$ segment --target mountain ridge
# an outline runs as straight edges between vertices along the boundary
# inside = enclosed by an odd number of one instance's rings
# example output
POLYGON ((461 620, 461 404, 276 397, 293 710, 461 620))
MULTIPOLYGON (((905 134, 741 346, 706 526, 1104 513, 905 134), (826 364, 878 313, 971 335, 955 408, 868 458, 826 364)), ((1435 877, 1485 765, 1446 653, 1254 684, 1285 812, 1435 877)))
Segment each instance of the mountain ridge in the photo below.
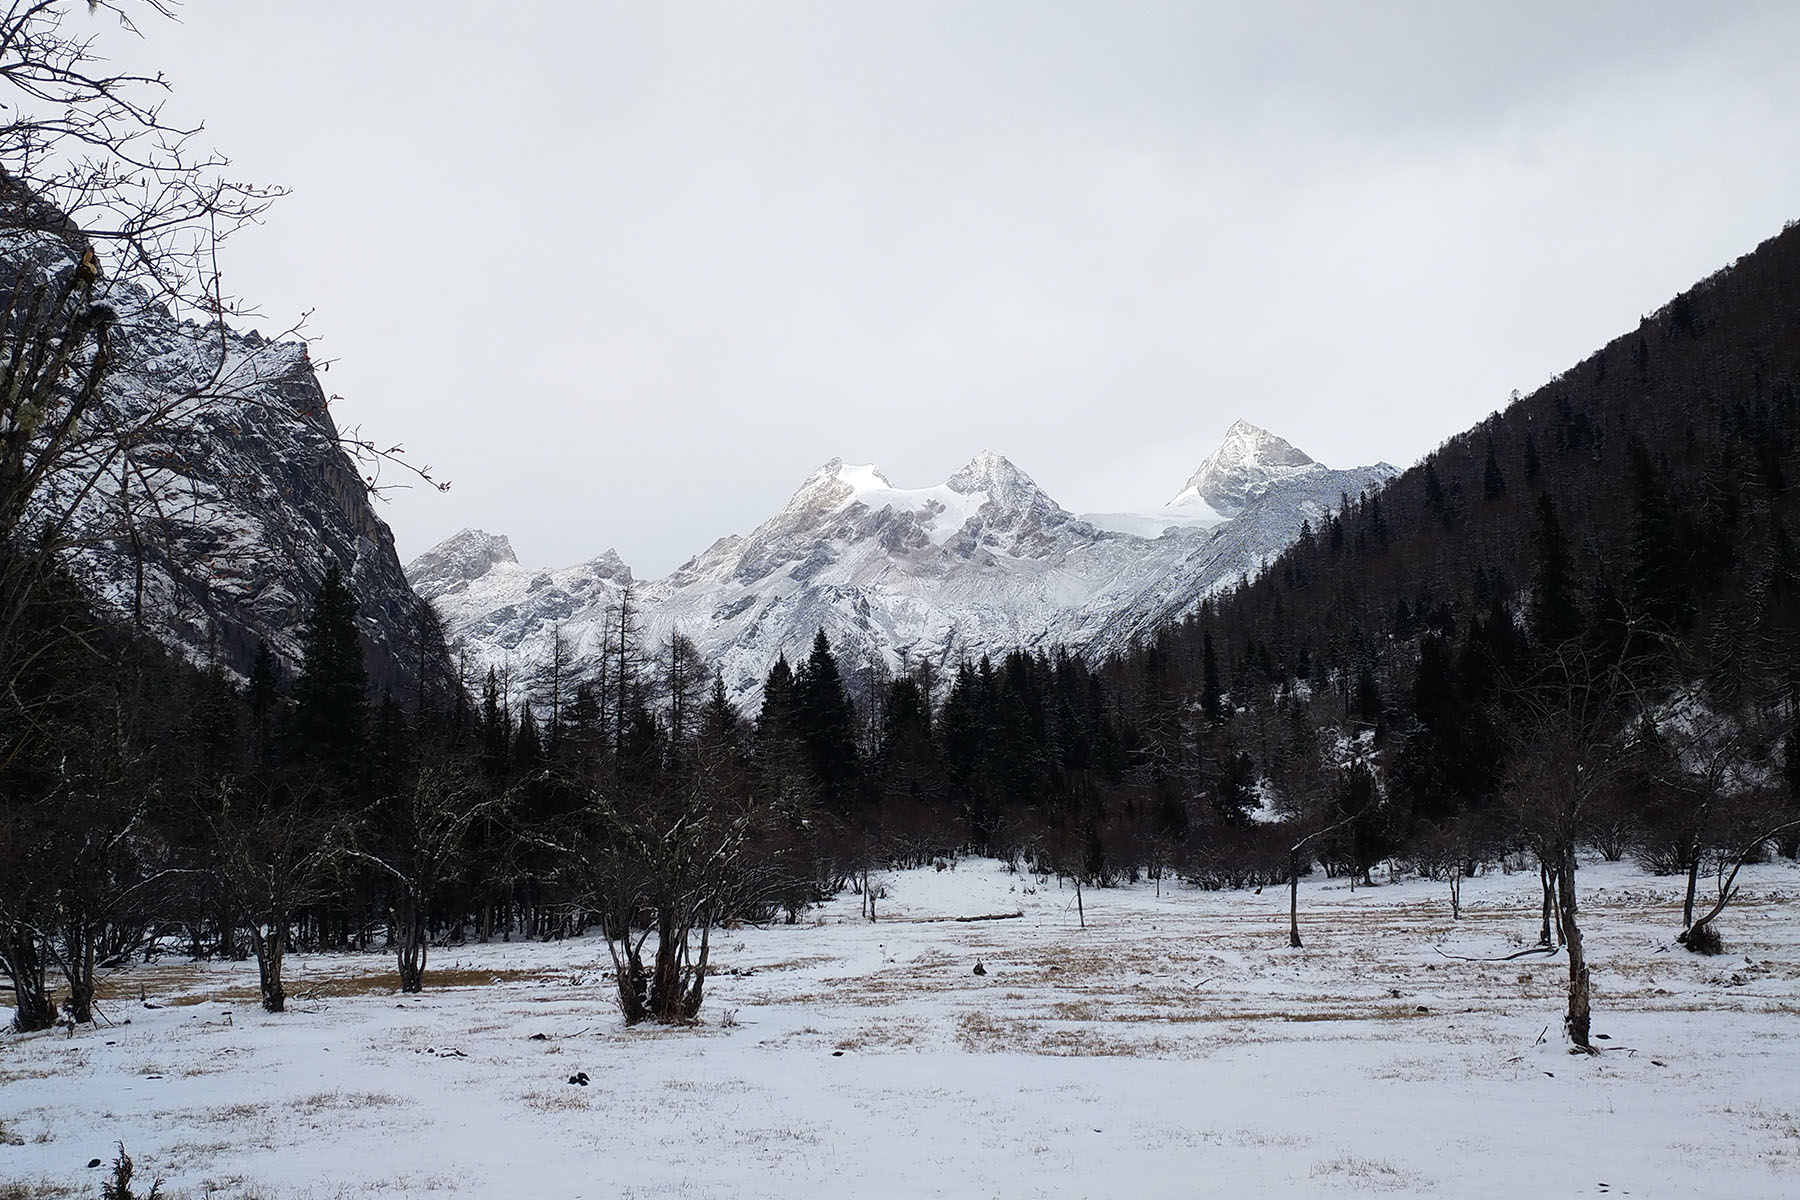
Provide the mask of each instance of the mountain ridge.
POLYGON ((1348 491, 1357 495, 1395 473, 1387 464, 1334 472, 1268 432, 1240 420, 1208 462, 1215 495, 1242 498, 1232 518, 1173 504, 1139 519, 1161 526, 1153 536, 1104 527, 1066 510, 1006 456, 984 449, 942 483, 924 488, 898 488, 879 467, 833 458, 807 476, 781 509, 745 534, 726 535, 661 579, 637 580, 613 551, 573 567, 544 570, 520 567, 505 537, 466 530, 427 551, 406 568, 420 595, 440 606, 448 635, 480 671, 491 666, 525 692, 547 667, 559 636, 565 644, 560 661, 593 662, 603 653, 610 628, 605 618, 630 586, 647 644, 663 644, 677 629, 694 641, 737 700, 753 699, 776 656, 801 654, 822 627, 844 661, 883 675, 923 658, 945 667, 992 650, 1062 644, 1108 654, 1211 591, 1253 571, 1348 491))

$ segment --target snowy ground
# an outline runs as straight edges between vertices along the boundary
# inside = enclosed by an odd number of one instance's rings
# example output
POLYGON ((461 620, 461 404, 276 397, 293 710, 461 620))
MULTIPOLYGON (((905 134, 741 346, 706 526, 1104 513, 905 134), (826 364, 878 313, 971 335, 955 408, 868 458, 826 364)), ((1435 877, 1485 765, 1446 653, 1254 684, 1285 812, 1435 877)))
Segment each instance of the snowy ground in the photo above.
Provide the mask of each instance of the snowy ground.
POLYGON ((292 959, 293 1012, 270 1017, 256 1006, 254 965, 163 962, 114 974, 102 1009, 114 1026, 0 1039, 0 1197, 94 1195, 117 1140, 173 1195, 287 1197, 441 1194, 526 1197, 1251 1196, 1357 1191, 1454 1196, 1578 1195, 1789 1197, 1800 1192, 1800 870, 1784 862, 1757 868, 1721 924, 1728 953, 1699 959, 1675 946, 1677 882, 1601 865, 1582 872, 1602 1056, 1569 1056, 1559 1032, 1565 961, 1460 962, 1439 955, 1500 956, 1536 937, 1536 874, 1494 875, 1466 884, 1464 920, 1451 923, 1445 887, 1416 880, 1356 891, 1318 877, 1302 886, 1303 951, 1286 947, 1286 892, 1218 893, 1148 885, 1084 893, 1087 929, 1079 929, 1071 891, 976 860, 951 871, 889 874, 879 924, 858 921, 854 896, 827 906, 817 923, 724 931, 701 1028, 624 1030, 610 1002, 603 943, 497 944, 439 951, 422 998, 397 996, 391 962, 375 955, 292 959), (1020 919, 962 923, 942 918, 1014 912, 1020 919))

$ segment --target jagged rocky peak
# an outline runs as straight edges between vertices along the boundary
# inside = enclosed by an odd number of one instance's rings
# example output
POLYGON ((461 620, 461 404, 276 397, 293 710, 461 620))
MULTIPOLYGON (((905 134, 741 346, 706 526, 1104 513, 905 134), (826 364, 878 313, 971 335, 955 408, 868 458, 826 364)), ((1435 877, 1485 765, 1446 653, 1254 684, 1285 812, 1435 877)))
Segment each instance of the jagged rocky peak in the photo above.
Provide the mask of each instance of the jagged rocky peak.
POLYGON ((1004 457, 991 451, 984 450, 951 477, 945 485, 952 490, 966 495, 985 491, 990 501, 1006 508, 1027 508, 1044 495, 1032 479, 1004 457))
POLYGON ((841 458, 833 458, 808 476, 790 499, 786 507, 787 511, 830 511, 853 493, 854 485, 844 476, 867 471, 879 478, 881 474, 872 467, 847 467, 841 458))
POLYGON ((464 585, 484 575, 500 563, 517 564, 517 559, 508 537, 465 528, 415 558, 406 568, 406 573, 419 595, 428 599, 440 595, 458 585, 464 585))
POLYGON ((1181 492, 1169 502, 1170 508, 1204 504, 1225 518, 1235 516, 1276 484, 1327 469, 1287 441, 1240 418, 1230 427, 1218 449, 1202 463, 1181 492))
POLYGON ((620 584, 626 584, 634 581, 631 570, 614 548, 609 548, 583 565, 591 576, 612 580, 620 584))

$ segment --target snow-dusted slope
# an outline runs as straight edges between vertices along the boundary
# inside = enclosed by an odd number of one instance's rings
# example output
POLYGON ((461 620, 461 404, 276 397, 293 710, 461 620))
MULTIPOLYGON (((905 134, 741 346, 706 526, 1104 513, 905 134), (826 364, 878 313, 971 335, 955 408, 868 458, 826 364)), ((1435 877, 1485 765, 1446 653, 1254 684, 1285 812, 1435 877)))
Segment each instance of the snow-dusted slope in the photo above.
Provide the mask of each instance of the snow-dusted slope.
POLYGON ((1314 465, 1315 470, 1301 470, 1266 482, 1245 506, 1158 578, 1146 581, 1134 594, 1115 603, 1082 644, 1088 657, 1099 658, 1125 649, 1134 640, 1148 638, 1158 627, 1191 614, 1206 596, 1235 584, 1240 577, 1253 576, 1295 539, 1303 521, 1319 527, 1324 515, 1338 507, 1344 494, 1353 497, 1375 489, 1398 472, 1387 463, 1341 471, 1314 465))
MULTIPOLYGON (((1157 619, 1159 598, 1196 596, 1254 570, 1345 489, 1355 493, 1393 473, 1388 467, 1332 472, 1275 438, 1240 422, 1201 474, 1196 494, 1153 514, 1111 514, 1093 522, 1067 512, 1006 458, 984 451, 938 487, 901 489, 874 467, 831 461, 807 478, 782 510, 746 535, 725 537, 668 576, 633 588, 643 633, 655 645, 677 629, 695 641, 737 698, 753 697, 778 654, 804 655, 817 629, 825 629, 848 675, 873 662, 886 672, 922 658, 944 665, 1017 646, 1117 647, 1157 619), (1222 514, 1239 497, 1235 517, 1222 514)), ((520 692, 542 677, 559 629, 578 663, 594 661, 631 574, 614 554, 559 572, 519 567, 505 539, 466 530, 417 559, 407 570, 419 593, 439 605, 452 640, 479 664, 500 667, 520 692)))

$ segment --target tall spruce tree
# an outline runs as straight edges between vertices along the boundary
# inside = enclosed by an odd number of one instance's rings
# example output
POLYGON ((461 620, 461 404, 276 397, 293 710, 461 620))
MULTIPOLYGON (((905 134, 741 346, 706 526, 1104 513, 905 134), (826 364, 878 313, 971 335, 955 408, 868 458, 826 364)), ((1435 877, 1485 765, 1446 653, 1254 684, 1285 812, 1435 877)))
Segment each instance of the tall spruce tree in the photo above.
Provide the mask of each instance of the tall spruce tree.
POLYGON ((1215 649, 1210 630, 1203 633, 1203 678, 1202 705, 1204 714, 1209 721, 1215 724, 1221 723, 1226 715, 1223 703, 1223 692, 1215 649))
POLYGON ((860 771, 853 712, 826 634, 821 628, 816 634, 811 653, 795 681, 795 718, 823 804, 838 813, 847 811, 854 799, 860 771))
POLYGON ((1483 496, 1485 500, 1494 500, 1503 497, 1506 491, 1506 482, 1500 466, 1495 441, 1490 435, 1486 444, 1486 457, 1484 469, 1483 496))
POLYGON ((301 760, 346 773, 353 772, 363 747, 368 707, 368 677, 356 619, 357 605, 336 564, 330 566, 316 596, 305 635, 301 668, 292 690, 295 703, 293 734, 296 753, 301 760))
POLYGON ((1539 558, 1533 583, 1530 622, 1532 635, 1542 646, 1555 647, 1582 631, 1584 622, 1580 607, 1574 564, 1552 499, 1546 492, 1539 497, 1537 535, 1539 558))

